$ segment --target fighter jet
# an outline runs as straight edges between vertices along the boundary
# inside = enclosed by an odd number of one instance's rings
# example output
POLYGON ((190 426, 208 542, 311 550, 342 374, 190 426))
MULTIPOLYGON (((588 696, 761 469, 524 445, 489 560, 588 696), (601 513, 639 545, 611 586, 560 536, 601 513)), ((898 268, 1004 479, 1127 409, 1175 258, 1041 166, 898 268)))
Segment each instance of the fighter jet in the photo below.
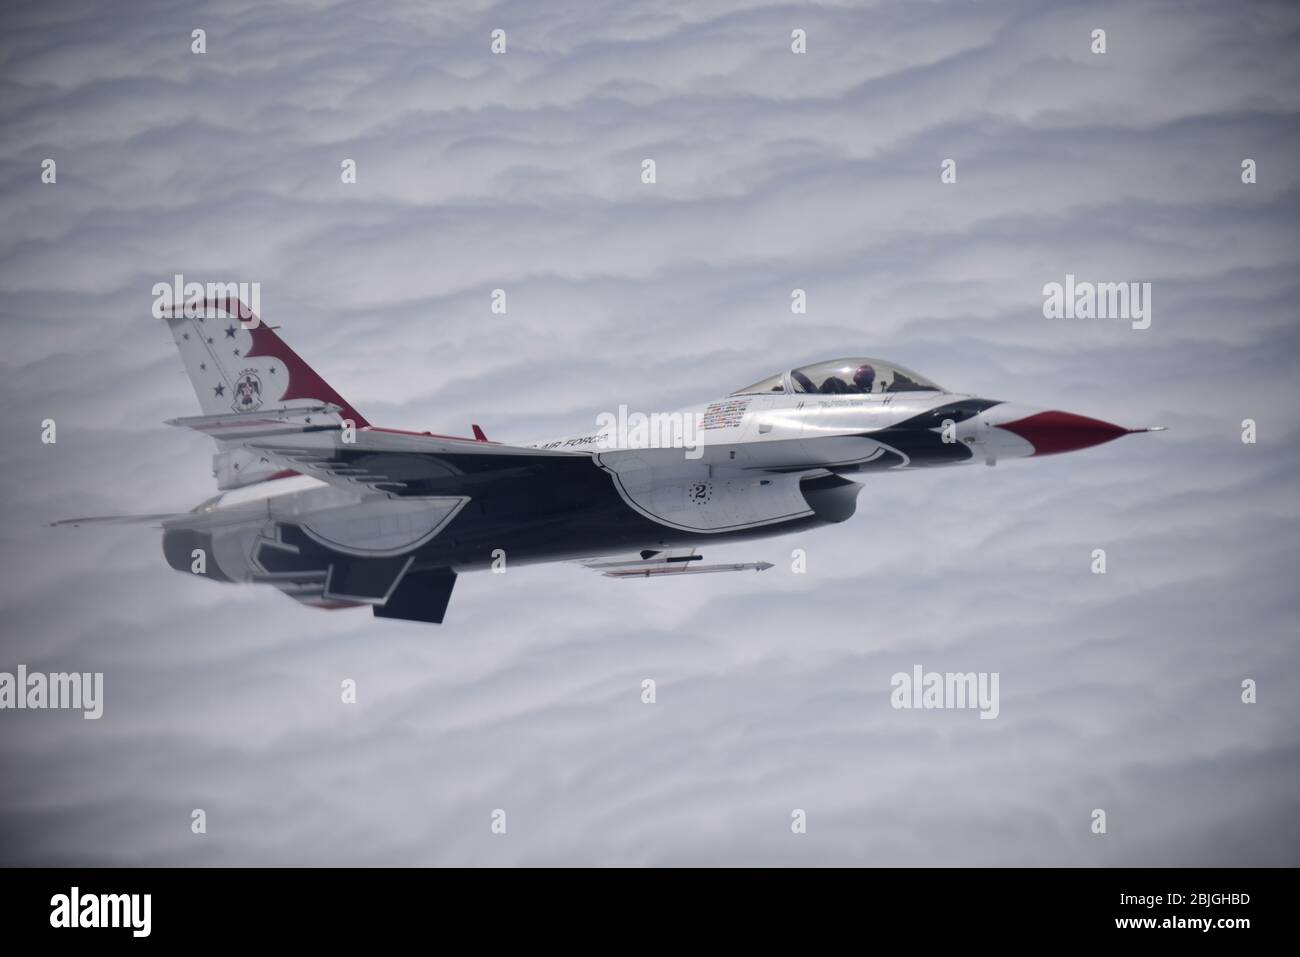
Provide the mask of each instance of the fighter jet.
POLYGON ((161 525, 163 553, 171 568, 217 581, 270 584, 305 605, 328 609, 369 606, 376 617, 442 624, 459 573, 538 562, 571 561, 613 578, 649 578, 770 568, 766 562, 705 564, 700 550, 711 544, 778 535, 846 521, 854 514, 862 479, 874 473, 1042 456, 1083 449, 1151 428, 1127 428, 1089 417, 954 393, 902 366, 870 357, 839 358, 784 370, 708 403, 651 416, 606 412, 584 433, 515 445, 491 441, 476 424, 471 438, 375 427, 239 301, 224 299, 180 306, 164 314, 198 398, 202 414, 168 421, 207 434, 217 443, 212 467, 219 494, 185 513, 69 519, 55 525, 138 522, 161 525))

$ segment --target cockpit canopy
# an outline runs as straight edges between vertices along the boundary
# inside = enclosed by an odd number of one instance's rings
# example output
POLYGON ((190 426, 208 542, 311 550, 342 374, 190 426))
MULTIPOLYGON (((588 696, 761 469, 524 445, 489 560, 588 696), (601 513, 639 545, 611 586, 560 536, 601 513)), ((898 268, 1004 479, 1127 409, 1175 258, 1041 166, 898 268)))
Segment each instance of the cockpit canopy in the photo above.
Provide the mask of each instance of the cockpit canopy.
POLYGON ((927 391, 943 392, 942 387, 903 367, 875 358, 856 357, 829 360, 801 367, 786 373, 779 373, 732 393, 732 395, 806 393, 813 394, 873 394, 927 391))

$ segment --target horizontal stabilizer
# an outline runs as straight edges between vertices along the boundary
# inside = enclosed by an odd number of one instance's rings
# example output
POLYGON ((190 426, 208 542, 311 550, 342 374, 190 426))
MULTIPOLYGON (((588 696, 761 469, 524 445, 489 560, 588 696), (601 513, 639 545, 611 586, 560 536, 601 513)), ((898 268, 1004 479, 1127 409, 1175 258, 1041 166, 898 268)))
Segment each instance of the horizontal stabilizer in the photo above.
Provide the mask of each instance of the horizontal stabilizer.
POLYGON ((256 412, 219 413, 185 417, 166 420, 165 424, 192 429, 222 441, 239 442, 251 439, 321 431, 340 431, 343 423, 341 407, 331 404, 321 404, 312 406, 278 409, 262 409, 256 412))
POLYGON ((151 525, 161 528, 164 521, 191 516, 190 511, 180 513, 166 513, 131 515, 103 516, 84 517, 59 520, 49 524, 53 527, 65 526, 70 527, 79 527, 89 525, 130 525, 134 524, 151 525))
POLYGON ((165 421, 169 425, 179 425, 228 442, 241 442, 245 439, 273 436, 285 436, 302 432, 337 432, 343 428, 342 407, 326 405, 297 408, 266 408, 258 412, 219 412, 212 415, 192 415, 165 421))

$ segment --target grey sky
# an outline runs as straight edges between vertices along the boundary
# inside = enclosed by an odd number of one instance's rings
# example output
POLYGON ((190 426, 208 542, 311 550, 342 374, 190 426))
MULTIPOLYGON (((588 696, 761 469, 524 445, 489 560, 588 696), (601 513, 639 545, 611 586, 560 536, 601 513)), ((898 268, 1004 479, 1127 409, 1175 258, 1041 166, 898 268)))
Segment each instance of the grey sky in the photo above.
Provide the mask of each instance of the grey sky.
POLYGON ((327 864, 1300 864, 1297 431, 1300 14, 1292 3, 883 3, 867 5, 303 3, 100 4, 88 1, 4 9, 0 34, 0 287, 3 496, 0 669, 105 671, 105 715, 0 712, 0 863, 327 864), (565 564, 462 577, 442 628, 303 609, 271 589, 223 587, 169 570, 152 529, 46 529, 60 516, 186 509, 213 492, 207 440, 160 423, 198 410, 166 330, 149 317, 151 285, 174 275, 262 282, 264 319, 375 423, 525 441, 585 428, 621 402, 649 411, 709 399, 793 364, 846 353, 889 357, 955 390, 1170 430, 1055 459, 869 478, 854 520, 820 532, 710 550, 711 560, 775 562, 768 573, 620 583, 565 564), (1154 284, 1153 326, 1043 319, 1041 287, 1064 276, 1154 284), (919 663, 933 671, 1000 671, 1001 713, 893 711, 889 676, 919 663), (495 287, 508 290, 508 316, 488 312, 495 287), (808 290, 808 315, 790 314, 793 287, 808 290), (808 834, 790 834, 791 808, 808 811, 808 834), (489 814, 507 810, 509 835, 490 835, 489 814), (359 705, 338 702, 345 677, 358 681, 359 705), (1239 702, 1245 677, 1259 680, 1259 704, 1239 702), (808 574, 789 573, 792 548, 808 551, 808 574), (208 811, 209 834, 189 833, 194 807, 208 811), (1092 28, 1107 29, 1107 54, 1088 52, 1092 28), (38 441, 45 417, 58 420, 58 445, 38 441), (1241 184, 1242 158, 1258 161, 1258 184, 1241 184), (508 54, 490 55, 492 29, 507 31, 508 54), (44 157, 57 159, 58 184, 39 182, 44 157), (1108 575, 1089 573, 1096 547, 1108 550, 1108 575), (1259 444, 1239 441, 1245 417, 1258 420, 1259 444), (190 30, 207 30, 207 54, 190 53, 190 30), (789 52, 793 28, 807 30, 808 54, 789 52), (1096 807, 1109 813, 1104 838, 1088 831, 1096 807), (645 677, 658 681, 658 704, 640 704, 645 677), (358 161, 358 183, 340 183, 342 159, 358 161), (957 184, 939 184, 944 158, 957 160, 957 184), (657 160, 658 183, 640 183, 644 157, 657 160))

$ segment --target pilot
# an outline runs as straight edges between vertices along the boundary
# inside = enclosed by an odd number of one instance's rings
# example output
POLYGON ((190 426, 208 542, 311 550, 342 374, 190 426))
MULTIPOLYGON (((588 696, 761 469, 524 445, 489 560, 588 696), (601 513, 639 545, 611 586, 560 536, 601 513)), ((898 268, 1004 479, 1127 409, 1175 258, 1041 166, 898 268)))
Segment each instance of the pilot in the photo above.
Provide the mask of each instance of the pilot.
POLYGON ((853 381, 857 391, 866 394, 871 393, 875 381, 876 373, 873 367, 868 364, 863 364, 857 368, 853 375, 853 381))

